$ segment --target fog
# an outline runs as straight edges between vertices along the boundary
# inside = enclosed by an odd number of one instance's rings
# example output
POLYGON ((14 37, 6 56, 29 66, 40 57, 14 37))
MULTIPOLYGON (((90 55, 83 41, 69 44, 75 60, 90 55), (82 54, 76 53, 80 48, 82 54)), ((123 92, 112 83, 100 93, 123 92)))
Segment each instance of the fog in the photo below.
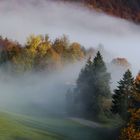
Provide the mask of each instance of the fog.
POLYGON ((80 70, 83 66, 84 62, 80 62, 80 63, 71 64, 64 68, 60 70, 60 69, 54 72, 49 73, 49 75, 45 72, 34 72, 36 73, 30 72, 25 73, 22 75, 16 76, 12 76, 2 71, 0 71, 0 90, 1 88, 0 97, 0 109, 3 110, 21 113, 32 113, 39 114, 42 110, 42 113, 45 114, 47 113, 52 114, 66 114, 66 101, 65 103, 67 90, 74 87, 75 86, 75 82, 79 74, 80 70))
MULTIPOLYGON (((110 59, 106 59, 110 62, 113 57, 126 57, 133 67, 133 72, 136 73, 139 69, 140 65, 138 61, 140 58, 139 54, 140 50, 139 46, 140 26, 134 24, 125 20, 109 16, 105 14, 90 10, 78 4, 74 4, 57 2, 41 0, 31 0, 27 1, 19 0, 1 0, 0 3, 0 34, 5 37, 12 38, 10 39, 16 40, 23 44, 26 42, 26 38, 31 34, 48 34, 53 39, 62 35, 65 34, 69 36, 70 41, 77 41, 83 45, 87 48, 92 47, 96 47, 100 44, 103 44, 104 48, 108 52, 105 58, 108 58, 108 53, 110 59)), ((1 91, 0 102, 1 107, 7 108, 11 107, 12 108, 19 106, 26 103, 35 104, 43 104, 47 108, 49 105, 52 108, 54 102, 56 103, 56 107, 58 102, 61 107, 65 107, 61 100, 64 101, 66 90, 73 85, 78 76, 78 74, 83 64, 76 65, 67 67, 62 71, 60 71, 55 74, 51 74, 49 77, 42 73, 37 75, 32 73, 33 74, 27 74, 21 77, 16 78, 8 77, 5 74, 1 73, 0 86, 1 91), (63 96, 63 99, 58 99, 63 96)))
POLYGON ((137 60, 140 58, 139 51, 140 51, 139 46, 140 27, 134 24, 129 22, 122 19, 116 18, 106 15, 102 13, 98 13, 92 10, 90 10, 77 4, 74 5, 66 3, 56 2, 41 0, 42 1, 34 0, 25 1, 19 0, 7 0, 3 1, 0 1, 0 19, 1 17, 0 27, 1 35, 2 35, 21 42, 24 43, 29 34, 49 34, 52 38, 57 37, 63 34, 69 35, 70 40, 74 41, 78 41, 86 47, 96 47, 99 43, 103 44, 106 49, 115 54, 115 56, 128 58, 131 63, 137 66, 137 71, 140 65, 137 60))

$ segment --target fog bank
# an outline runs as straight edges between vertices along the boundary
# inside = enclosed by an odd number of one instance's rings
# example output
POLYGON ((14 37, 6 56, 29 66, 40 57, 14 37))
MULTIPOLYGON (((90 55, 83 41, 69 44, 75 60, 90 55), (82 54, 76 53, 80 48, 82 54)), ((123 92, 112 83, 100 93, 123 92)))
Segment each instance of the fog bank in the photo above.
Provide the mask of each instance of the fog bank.
POLYGON ((61 3, 45 0, 30 0, 26 1, 18 0, 2 0, 0 3, 0 19, 1 17, 0 27, 1 35, 25 43, 26 38, 31 34, 49 34, 52 38, 57 37, 63 34, 69 35, 70 40, 74 41, 78 41, 86 47, 96 47, 99 43, 103 44, 106 49, 115 54, 115 56, 122 57, 126 57, 132 64, 136 65, 136 71, 139 69, 140 65, 137 61, 140 57, 139 52, 140 51, 139 46, 140 27, 122 19, 120 19, 108 16, 102 13, 98 13, 93 10, 90 10, 86 8, 76 4, 61 3))
POLYGON ((44 113, 66 114, 66 101, 65 103, 66 98, 66 94, 69 88, 73 88, 75 86, 75 82, 78 76, 80 71, 83 66, 83 62, 79 62, 81 63, 76 63, 72 65, 69 65, 63 69, 53 72, 48 75, 46 72, 26 73, 24 75, 18 76, 10 76, 2 71, 0 71, 0 90, 1 88, 0 97, 0 110, 11 111, 23 113, 34 113, 36 112, 37 114, 45 112, 44 113))

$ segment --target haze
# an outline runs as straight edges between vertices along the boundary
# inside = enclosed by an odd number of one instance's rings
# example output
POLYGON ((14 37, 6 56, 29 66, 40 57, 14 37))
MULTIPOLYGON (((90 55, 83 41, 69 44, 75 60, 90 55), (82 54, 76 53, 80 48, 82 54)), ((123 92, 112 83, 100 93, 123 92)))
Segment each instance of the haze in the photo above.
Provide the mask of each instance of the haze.
POLYGON ((26 39, 30 34, 49 34, 52 38, 60 36, 64 34, 68 35, 70 40, 74 41, 78 41, 86 47, 96 47, 99 43, 103 44, 106 49, 113 53, 118 57, 126 57, 133 64, 137 66, 137 71, 140 66, 137 62, 138 59, 140 59, 139 51, 140 51, 139 45, 140 27, 134 24, 124 20, 108 16, 102 13, 98 13, 92 10, 85 8, 80 5, 76 4, 70 4, 66 3, 56 2, 41 0, 40 1, 36 0, 25 1, 19 0, 8 0, 4 1, 0 1, 0 16, 1 20, 0 25, 0 33, 1 35, 18 41, 24 44, 26 39))

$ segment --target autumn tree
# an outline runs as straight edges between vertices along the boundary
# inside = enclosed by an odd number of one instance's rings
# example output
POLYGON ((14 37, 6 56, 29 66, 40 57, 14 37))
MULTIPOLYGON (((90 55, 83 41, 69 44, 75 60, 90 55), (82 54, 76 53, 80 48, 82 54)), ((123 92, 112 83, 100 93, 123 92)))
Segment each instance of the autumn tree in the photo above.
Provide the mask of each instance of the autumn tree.
POLYGON ((27 38, 27 40, 26 44, 21 46, 18 42, 9 40, 10 39, 0 37, 0 66, 6 70, 12 71, 16 73, 20 73, 32 71, 44 71, 44 70, 48 71, 55 70, 64 66, 70 63, 79 61, 83 59, 86 54, 86 52, 79 43, 70 43, 68 39, 65 35, 63 37, 57 38, 53 41, 51 41, 48 35, 43 36, 41 35, 32 35, 27 38))
POLYGON ((1 36, 0 41, 0 64, 3 64, 7 62, 11 62, 13 58, 19 54, 21 50, 21 45, 17 42, 9 40, 6 38, 2 38, 1 36))
POLYGON ((64 53, 67 48, 68 50, 69 42, 68 38, 64 35, 64 36, 60 38, 56 38, 52 45, 53 48, 58 54, 63 55, 63 53, 64 53))
POLYGON ((42 35, 42 40, 38 47, 37 47, 36 51, 37 51, 36 55, 34 59, 34 69, 37 71, 41 71, 46 69, 48 65, 47 61, 47 57, 46 57, 48 54, 48 50, 52 49, 51 48, 52 43, 51 42, 48 35, 47 34, 44 38, 42 35))
POLYGON ((140 73, 139 73, 135 80, 134 85, 135 89, 134 87, 134 91, 133 93, 131 105, 129 109, 129 111, 131 115, 130 119, 127 124, 125 128, 122 129, 121 133, 120 140, 139 140, 140 138, 140 73))
POLYGON ((75 42, 71 44, 69 49, 70 49, 71 56, 71 60, 74 61, 82 60, 84 57, 84 53, 83 53, 81 45, 78 43, 75 42))

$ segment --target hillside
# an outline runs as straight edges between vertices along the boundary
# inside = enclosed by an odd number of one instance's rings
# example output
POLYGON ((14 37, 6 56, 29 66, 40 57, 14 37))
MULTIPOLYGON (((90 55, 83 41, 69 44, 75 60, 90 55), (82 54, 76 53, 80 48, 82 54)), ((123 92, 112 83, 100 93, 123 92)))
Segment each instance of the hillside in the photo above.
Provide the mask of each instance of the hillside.
MULTIPOLYGON (((87 5, 92 8, 94 8, 98 10, 101 10, 111 15, 114 15, 122 18, 127 19, 131 21, 133 21, 137 23, 140 23, 140 1, 138 0, 77 0, 77 2, 81 2, 87 5)), ((67 1, 76 1, 74 0, 64 0, 67 1)))
POLYGON ((113 133, 112 134, 113 136, 114 130, 111 129, 113 128, 107 128, 106 129, 105 131, 103 127, 99 128, 93 128, 87 127, 76 122, 68 119, 60 118, 49 117, 41 118, 29 116, 24 116, 17 114, 9 113, 5 113, 1 112, 0 115, 0 139, 3 140, 86 140, 92 140, 90 139, 101 140, 104 136, 104 138, 112 140, 113 138, 110 134, 110 129, 113 133))
POLYGON ((57 140, 61 139, 61 137, 53 133, 48 132, 42 129, 42 130, 32 125, 33 126, 29 126, 24 124, 25 118, 20 116, 21 117, 17 116, 15 118, 15 114, 14 116, 6 113, 0 113, 0 135, 1 133, 0 138, 2 140, 41 140, 39 139, 43 140, 47 140, 45 139, 52 140, 57 140))

